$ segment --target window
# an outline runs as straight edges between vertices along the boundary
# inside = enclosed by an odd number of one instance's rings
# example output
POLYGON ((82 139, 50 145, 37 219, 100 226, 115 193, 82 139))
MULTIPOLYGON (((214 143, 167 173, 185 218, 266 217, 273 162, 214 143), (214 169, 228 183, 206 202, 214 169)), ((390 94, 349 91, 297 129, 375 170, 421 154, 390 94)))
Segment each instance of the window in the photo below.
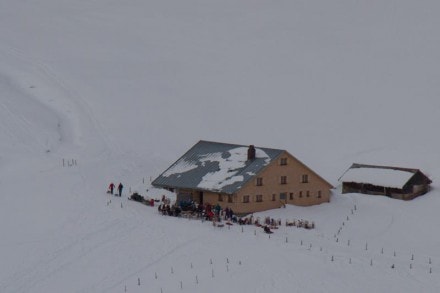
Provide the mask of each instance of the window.
POLYGON ((307 191, 306 194, 307 197, 310 197, 310 191, 307 191))
POLYGON ((287 184, 287 176, 281 176, 281 184, 287 184))
POLYGON ((286 200, 287 196, 287 193, 280 193, 280 200, 286 200))
POLYGON ((263 178, 262 177, 258 177, 256 180, 256 185, 258 186, 262 186, 263 184, 263 178))
POLYGON ((228 203, 232 203, 233 201, 233 196, 232 195, 228 195, 228 203))
POLYGON ((249 203, 249 200, 250 196, 249 195, 245 195, 244 197, 243 195, 243 203, 249 203))
POLYGON ((276 194, 273 194, 272 197, 272 201, 275 201, 276 199, 276 194))
POLYGON ((263 195, 256 195, 256 202, 262 202, 263 200, 263 195))
POLYGON ((218 201, 220 202, 224 201, 223 200, 222 194, 218 194, 218 201))
POLYGON ((295 194, 291 193, 290 192, 289 199, 292 200, 293 200, 293 195, 295 194))
POLYGON ((299 197, 302 198, 303 192, 301 190, 299 193, 299 197))
POLYGON ((301 178, 301 182, 304 183, 308 183, 308 175, 307 174, 303 174, 301 178))
POLYGON ((281 158, 280 161, 280 165, 284 166, 287 165, 287 158, 281 158))
POLYGON ((318 191, 317 198, 321 198, 322 196, 322 195, 321 191, 318 191))

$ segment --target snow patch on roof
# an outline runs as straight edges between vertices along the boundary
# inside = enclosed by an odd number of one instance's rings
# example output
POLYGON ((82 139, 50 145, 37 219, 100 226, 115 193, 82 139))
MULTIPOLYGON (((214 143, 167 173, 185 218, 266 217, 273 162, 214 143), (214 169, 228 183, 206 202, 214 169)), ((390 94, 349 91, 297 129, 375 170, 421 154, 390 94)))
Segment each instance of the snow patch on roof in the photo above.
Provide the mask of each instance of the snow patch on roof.
MULTIPOLYGON (((236 182, 240 182, 244 180, 244 176, 240 175, 237 175, 246 165, 248 147, 240 147, 227 151, 231 155, 225 159, 221 153, 213 153, 206 156, 201 160, 203 164, 209 161, 219 162, 219 170, 215 172, 211 172, 206 174, 198 185, 199 188, 219 190, 225 186, 230 185, 236 182)), ((264 159, 266 164, 270 163, 270 158, 262 149, 256 149, 256 157, 264 159)))
POLYGON ((395 188, 402 188, 410 179, 414 174, 414 173, 407 171, 389 169, 371 168, 364 168, 352 168, 343 176, 342 181, 345 182, 354 182, 358 183, 371 184, 377 186, 381 186, 395 188))
MULTIPOLYGON (((269 156, 268 156, 266 152, 265 152, 261 149, 257 148, 256 151, 256 158, 262 158, 266 161, 265 162, 267 166, 269 164, 271 160, 269 156)), ((246 150, 247 152, 247 147, 246 150)))

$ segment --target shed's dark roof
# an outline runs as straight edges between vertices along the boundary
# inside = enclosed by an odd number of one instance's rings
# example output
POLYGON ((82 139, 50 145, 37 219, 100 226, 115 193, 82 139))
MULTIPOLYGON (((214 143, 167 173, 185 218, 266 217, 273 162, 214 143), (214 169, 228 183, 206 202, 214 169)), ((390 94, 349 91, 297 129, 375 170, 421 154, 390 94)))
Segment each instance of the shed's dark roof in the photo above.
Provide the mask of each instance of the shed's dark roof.
POLYGON ((256 147, 256 159, 247 161, 247 156, 248 146, 242 145, 213 142, 201 140, 197 143, 165 171, 152 182, 152 186, 170 188, 182 188, 204 190, 232 194, 239 190, 242 186, 262 170, 266 166, 280 155, 285 150, 256 147))

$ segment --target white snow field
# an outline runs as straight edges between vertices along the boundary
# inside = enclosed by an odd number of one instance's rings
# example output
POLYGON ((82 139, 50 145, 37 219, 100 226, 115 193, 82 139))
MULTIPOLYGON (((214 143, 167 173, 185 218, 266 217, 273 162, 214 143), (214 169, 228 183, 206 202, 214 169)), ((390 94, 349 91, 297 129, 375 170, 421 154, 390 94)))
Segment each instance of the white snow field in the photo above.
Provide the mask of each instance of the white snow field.
POLYGON ((440 292, 440 253, 439 216, 440 140, 437 131, 440 124, 440 2, 432 0, 347 1, 179 0, 0 0, 0 292, 212 292, 440 292), (283 226, 269 236, 254 226, 214 227, 206 222, 161 216, 156 209, 126 199, 131 190, 156 199, 165 192, 150 188, 150 182, 200 139, 287 150, 337 187, 329 203, 311 207, 291 206, 254 215, 284 220, 303 219, 314 221, 317 228, 310 230, 283 226), (357 194, 341 195, 338 179, 353 162, 422 169, 433 181, 431 192, 410 202, 357 194), (122 198, 105 194, 109 182, 125 184, 122 198))

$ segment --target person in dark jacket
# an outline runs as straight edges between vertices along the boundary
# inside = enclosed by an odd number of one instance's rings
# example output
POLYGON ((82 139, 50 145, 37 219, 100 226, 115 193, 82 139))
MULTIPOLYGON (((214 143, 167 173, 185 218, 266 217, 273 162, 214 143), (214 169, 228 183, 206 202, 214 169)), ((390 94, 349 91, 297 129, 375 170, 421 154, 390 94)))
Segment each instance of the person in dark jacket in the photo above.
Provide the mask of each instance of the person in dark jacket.
POLYGON ((119 197, 121 197, 122 193, 123 187, 122 183, 119 183, 118 188, 119 197))

